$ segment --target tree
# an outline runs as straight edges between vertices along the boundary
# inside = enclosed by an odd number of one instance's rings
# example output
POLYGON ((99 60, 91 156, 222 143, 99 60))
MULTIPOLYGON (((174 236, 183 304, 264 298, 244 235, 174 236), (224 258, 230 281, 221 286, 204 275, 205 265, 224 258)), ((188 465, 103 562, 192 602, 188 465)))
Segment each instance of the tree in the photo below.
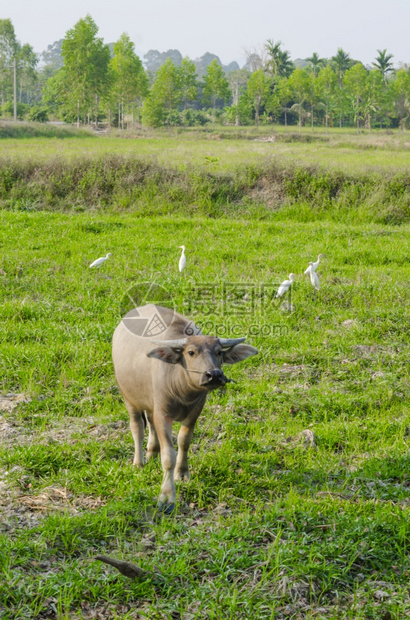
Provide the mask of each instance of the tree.
POLYGON ((257 48, 251 49, 245 49, 244 52, 246 57, 246 61, 244 67, 248 72, 252 73, 259 69, 264 69, 266 65, 266 45, 261 49, 257 48))
POLYGON ((353 62, 350 57, 350 55, 341 48, 338 48, 336 55, 331 58, 331 61, 333 65, 340 85, 343 81, 343 78, 346 71, 352 66, 353 62))
POLYGON ((110 62, 110 67, 112 79, 111 99, 115 98, 118 108, 118 126, 124 129, 124 118, 125 112, 130 105, 134 116, 135 106, 140 107, 142 98, 148 93, 148 80, 140 59, 135 53, 134 46, 128 35, 125 32, 114 45, 114 55, 110 62))
POLYGON ((96 125, 98 121, 98 111, 100 98, 107 93, 109 85, 109 72, 110 52, 108 46, 104 44, 102 39, 97 38, 98 28, 89 14, 84 19, 80 19, 72 29, 68 30, 62 44, 62 54, 64 62, 64 66, 62 74, 65 88, 61 93, 72 111, 76 110, 77 127, 80 123, 80 116, 87 117, 94 112, 96 125))
POLYGON ((166 124, 172 124, 172 112, 177 110, 182 98, 181 79, 181 73, 169 58, 160 68, 157 73, 156 79, 144 104, 143 111, 143 116, 144 122, 153 127, 157 127, 166 124))
POLYGON ((339 113, 339 126, 342 127, 342 120, 344 108, 344 94, 343 89, 344 85, 343 80, 345 72, 351 67, 353 63, 348 53, 343 50, 342 48, 338 48, 336 55, 331 58, 331 61, 334 69, 337 76, 339 87, 339 91, 335 98, 337 101, 337 105, 339 113))
POLYGON ((250 75, 247 85, 247 94, 252 104, 255 111, 255 121, 257 126, 259 126, 260 110, 261 105, 266 102, 270 94, 270 81, 262 69, 260 69, 250 75))
POLYGON ((199 79, 203 79, 207 72, 209 65, 215 60, 222 68, 222 64, 218 56, 209 52, 207 52, 199 58, 195 60, 195 65, 196 69, 199 79))
POLYGON ((388 54, 386 49, 382 50, 377 50, 378 54, 379 55, 375 58, 375 62, 372 63, 373 67, 380 72, 383 78, 384 83, 387 84, 388 78, 388 74, 394 72, 394 68, 391 59, 393 58, 393 54, 388 54))
POLYGON ((197 97, 197 76, 195 64, 188 57, 182 58, 181 66, 179 67, 181 95, 184 108, 185 110, 189 103, 195 101, 197 97))
POLYGON ((337 77, 333 70, 329 65, 320 70, 317 80, 319 99, 325 111, 325 122, 326 132, 328 131, 329 119, 331 106, 337 87, 337 77))
POLYGON ((231 90, 233 99, 231 113, 235 114, 234 115, 234 121, 236 126, 240 125, 241 112, 239 102, 240 102, 240 98, 244 88, 246 85, 249 78, 249 71, 244 67, 242 68, 230 73, 228 77, 229 83, 231 90))
POLYGON ((282 42, 279 40, 276 44, 272 39, 268 39, 265 45, 265 48, 268 55, 268 59, 266 63, 266 69, 274 78, 281 77, 289 77, 294 69, 294 65, 290 58, 289 52, 281 49, 282 42))
POLYGON ((308 70, 309 70, 313 73, 315 77, 317 76, 320 70, 326 63, 326 59, 322 58, 320 58, 318 54, 314 52, 311 57, 305 59, 308 63, 308 70))
POLYGON ((348 100, 349 100, 355 121, 356 121, 357 133, 359 132, 360 121, 363 117, 363 103, 366 97, 367 75, 366 69, 364 67, 361 63, 357 63, 347 71, 344 76, 344 84, 346 88, 348 100))
POLYGON ((227 102, 232 95, 230 89, 228 79, 227 79, 221 66, 215 58, 208 67, 204 80, 204 84, 203 97, 205 102, 210 102, 213 110, 213 121, 215 124, 215 113, 216 103, 219 98, 223 102, 227 102))
POLYGON ((10 19, 0 19, 0 94, 2 107, 9 100, 14 99, 14 119, 17 120, 16 78, 17 68, 17 57, 20 47, 15 35, 14 27, 10 19))
POLYGON ((299 131, 301 131, 303 111, 304 112, 303 106, 310 93, 311 87, 309 75, 305 69, 295 69, 289 79, 289 84, 292 95, 296 101, 292 108, 298 113, 299 123, 299 131))
POLYGON ((25 43, 19 50, 17 57, 18 78, 19 86, 19 101, 22 102, 23 97, 23 93, 25 90, 26 99, 26 103, 30 103, 31 97, 29 90, 37 81, 37 74, 36 69, 38 62, 38 58, 31 45, 25 43))
POLYGON ((363 103, 363 114, 365 122, 365 127, 371 130, 372 128, 372 124, 373 114, 378 111, 382 111, 387 102, 386 94, 383 83, 383 78, 381 73, 375 69, 372 69, 367 76, 365 93, 363 103))
POLYGON ((398 70, 395 77, 396 78, 392 81, 391 86, 393 105, 399 120, 399 126, 402 131, 405 129, 406 123, 410 118, 410 73, 403 68, 398 70))
POLYGON ((281 77, 276 80, 273 92, 267 104, 267 110, 273 113, 274 116, 277 117, 284 113, 285 127, 287 127, 287 116, 290 109, 289 104, 292 98, 292 94, 290 86, 289 79, 281 77))
POLYGON ((63 60, 61 50, 63 39, 61 39, 47 46, 47 49, 40 54, 45 66, 48 70, 50 76, 55 74, 63 65, 63 60))

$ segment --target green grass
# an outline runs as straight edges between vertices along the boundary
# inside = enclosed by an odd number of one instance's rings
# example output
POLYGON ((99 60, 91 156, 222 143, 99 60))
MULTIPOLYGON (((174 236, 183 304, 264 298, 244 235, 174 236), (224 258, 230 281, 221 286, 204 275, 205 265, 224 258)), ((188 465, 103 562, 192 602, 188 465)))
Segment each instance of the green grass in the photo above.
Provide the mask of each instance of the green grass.
MULTIPOLYGON (((22 395, 16 407, 0 413, 0 617, 8 620, 32 618, 87 619, 91 617, 169 619, 305 618, 398 619, 410 616, 408 581, 410 568, 409 395, 410 226, 374 222, 381 204, 343 220, 337 215, 337 203, 329 202, 325 218, 317 208, 317 176, 303 176, 301 166, 286 190, 296 196, 267 218, 265 208, 223 210, 223 201, 207 197, 212 217, 192 214, 188 199, 178 211, 161 184, 150 205, 169 205, 162 213, 148 216, 137 202, 121 208, 84 203, 84 210, 2 209, 0 233, 1 328, 0 396, 22 395), (159 518, 154 509, 162 478, 160 462, 150 462, 142 471, 131 468, 133 449, 126 410, 115 383, 111 358, 111 335, 127 305, 127 292, 150 281, 162 286, 170 303, 214 334, 242 336, 259 349, 259 355, 225 370, 236 382, 211 395, 197 424, 190 453, 192 480, 178 486, 178 507, 174 516, 159 518), (137 563, 146 574, 135 583, 93 558, 100 553, 137 563), (292 312, 272 297, 279 284, 291 272, 298 274, 291 295, 292 312), (303 271, 319 252, 326 254, 318 270, 322 290, 315 292, 303 271), (181 276, 177 268, 181 243, 187 246, 187 268, 181 276), (90 261, 111 251, 113 256, 98 270, 89 270, 90 261), (314 433, 315 445, 309 444, 307 431, 314 433)), ((394 168, 390 173, 407 183, 406 176, 394 168)), ((231 140, 221 140, 229 160, 231 140)), ((384 184, 386 172, 372 172, 384 184)), ((242 140, 242 158, 250 141, 242 140)))
POLYGON ((172 165, 165 166, 143 158, 113 152, 94 156, 56 157, 43 161, 25 156, 17 159, 7 158, 0 160, 0 206, 10 210, 34 212, 41 210, 82 212, 88 210, 123 212, 134 212, 137 216, 156 215, 170 215, 247 218, 276 221, 290 220, 305 221, 329 220, 347 223, 376 222, 387 224, 401 224, 410 221, 410 181, 407 173, 395 168, 382 172, 348 173, 329 167, 292 164, 286 161, 270 161, 258 164, 232 165, 232 169, 224 172, 217 169, 218 162, 209 157, 210 168, 191 165, 182 170, 172 165))
MULTIPOLYGON (((19 158, 32 158, 46 160, 55 156, 71 158, 95 156, 111 153, 133 157, 141 157, 146 161, 153 161, 160 165, 175 166, 182 170, 191 165, 209 170, 230 171, 234 165, 260 165, 268 160, 279 161, 336 168, 349 173, 366 172, 375 168, 384 171, 394 169, 408 171, 410 143, 407 132, 393 131, 379 131, 357 134, 351 129, 332 129, 328 134, 316 127, 313 132, 307 127, 299 134, 296 127, 285 127, 273 126, 236 128, 232 127, 156 130, 139 129, 121 133, 91 135, 88 131, 71 128, 49 127, 40 125, 44 134, 36 137, 39 130, 37 125, 32 132, 33 137, 23 140, 19 135, 1 140, 2 157, 19 158), (67 139, 71 134, 72 139, 57 140, 62 131, 67 139), (265 141, 273 135, 274 141, 265 141), (50 139, 50 132, 56 139, 50 139)), ((31 135, 24 126, 20 133, 26 132, 27 137, 31 135)))

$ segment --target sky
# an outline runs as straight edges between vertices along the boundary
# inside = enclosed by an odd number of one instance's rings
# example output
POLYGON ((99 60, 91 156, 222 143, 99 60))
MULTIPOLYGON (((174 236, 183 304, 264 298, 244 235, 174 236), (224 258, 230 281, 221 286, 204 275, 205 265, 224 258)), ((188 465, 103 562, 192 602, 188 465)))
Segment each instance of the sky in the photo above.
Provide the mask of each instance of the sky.
POLYGON ((146 1, 117 0, 113 2, 98 0, 70 0, 62 3, 57 0, 15 0, 9 3, 1 2, 0 19, 11 18, 17 38, 23 44, 29 42, 37 53, 44 51, 48 45, 64 37, 67 30, 73 27, 78 20, 90 14, 99 29, 98 35, 107 43, 115 42, 125 31, 135 45, 136 51, 141 57, 152 48, 161 52, 177 48, 183 55, 195 59, 208 52, 218 55, 224 65, 236 60, 242 66, 245 61, 247 51, 259 51, 268 39, 282 42, 283 48, 289 51, 292 59, 305 58, 316 52, 322 57, 332 57, 340 46, 355 59, 371 65, 379 49, 386 49, 394 55, 393 63, 410 62, 410 0, 355 0, 354 4, 343 0, 235 0, 150 0, 146 1))

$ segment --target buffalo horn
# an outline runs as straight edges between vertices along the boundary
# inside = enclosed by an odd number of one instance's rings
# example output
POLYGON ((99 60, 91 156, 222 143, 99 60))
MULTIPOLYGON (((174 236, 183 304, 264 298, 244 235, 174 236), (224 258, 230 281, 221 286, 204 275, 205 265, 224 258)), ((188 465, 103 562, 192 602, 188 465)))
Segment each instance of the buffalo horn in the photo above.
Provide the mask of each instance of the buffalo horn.
POLYGON ((219 341, 222 348, 230 348, 239 344, 243 342, 247 339, 244 337, 240 338, 233 339, 225 338, 219 338, 219 341))
POLYGON ((183 339, 169 340, 158 341, 156 340, 151 340, 152 343, 157 345, 160 346, 167 346, 173 348, 182 348, 186 346, 187 340, 186 338, 181 338, 183 339))

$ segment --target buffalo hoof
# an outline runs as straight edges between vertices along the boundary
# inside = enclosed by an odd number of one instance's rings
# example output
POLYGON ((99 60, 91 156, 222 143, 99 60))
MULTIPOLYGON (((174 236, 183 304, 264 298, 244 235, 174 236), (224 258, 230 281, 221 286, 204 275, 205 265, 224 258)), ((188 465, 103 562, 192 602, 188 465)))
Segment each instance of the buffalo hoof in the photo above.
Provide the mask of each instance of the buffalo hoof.
POLYGON ((160 501, 159 503, 158 501, 158 509, 161 513, 166 515, 170 515, 174 512, 175 508, 175 503, 168 503, 160 501))
POLYGON ((190 480, 190 475, 189 471, 184 471, 186 472, 175 472, 174 477, 174 479, 175 481, 186 482, 190 480))

